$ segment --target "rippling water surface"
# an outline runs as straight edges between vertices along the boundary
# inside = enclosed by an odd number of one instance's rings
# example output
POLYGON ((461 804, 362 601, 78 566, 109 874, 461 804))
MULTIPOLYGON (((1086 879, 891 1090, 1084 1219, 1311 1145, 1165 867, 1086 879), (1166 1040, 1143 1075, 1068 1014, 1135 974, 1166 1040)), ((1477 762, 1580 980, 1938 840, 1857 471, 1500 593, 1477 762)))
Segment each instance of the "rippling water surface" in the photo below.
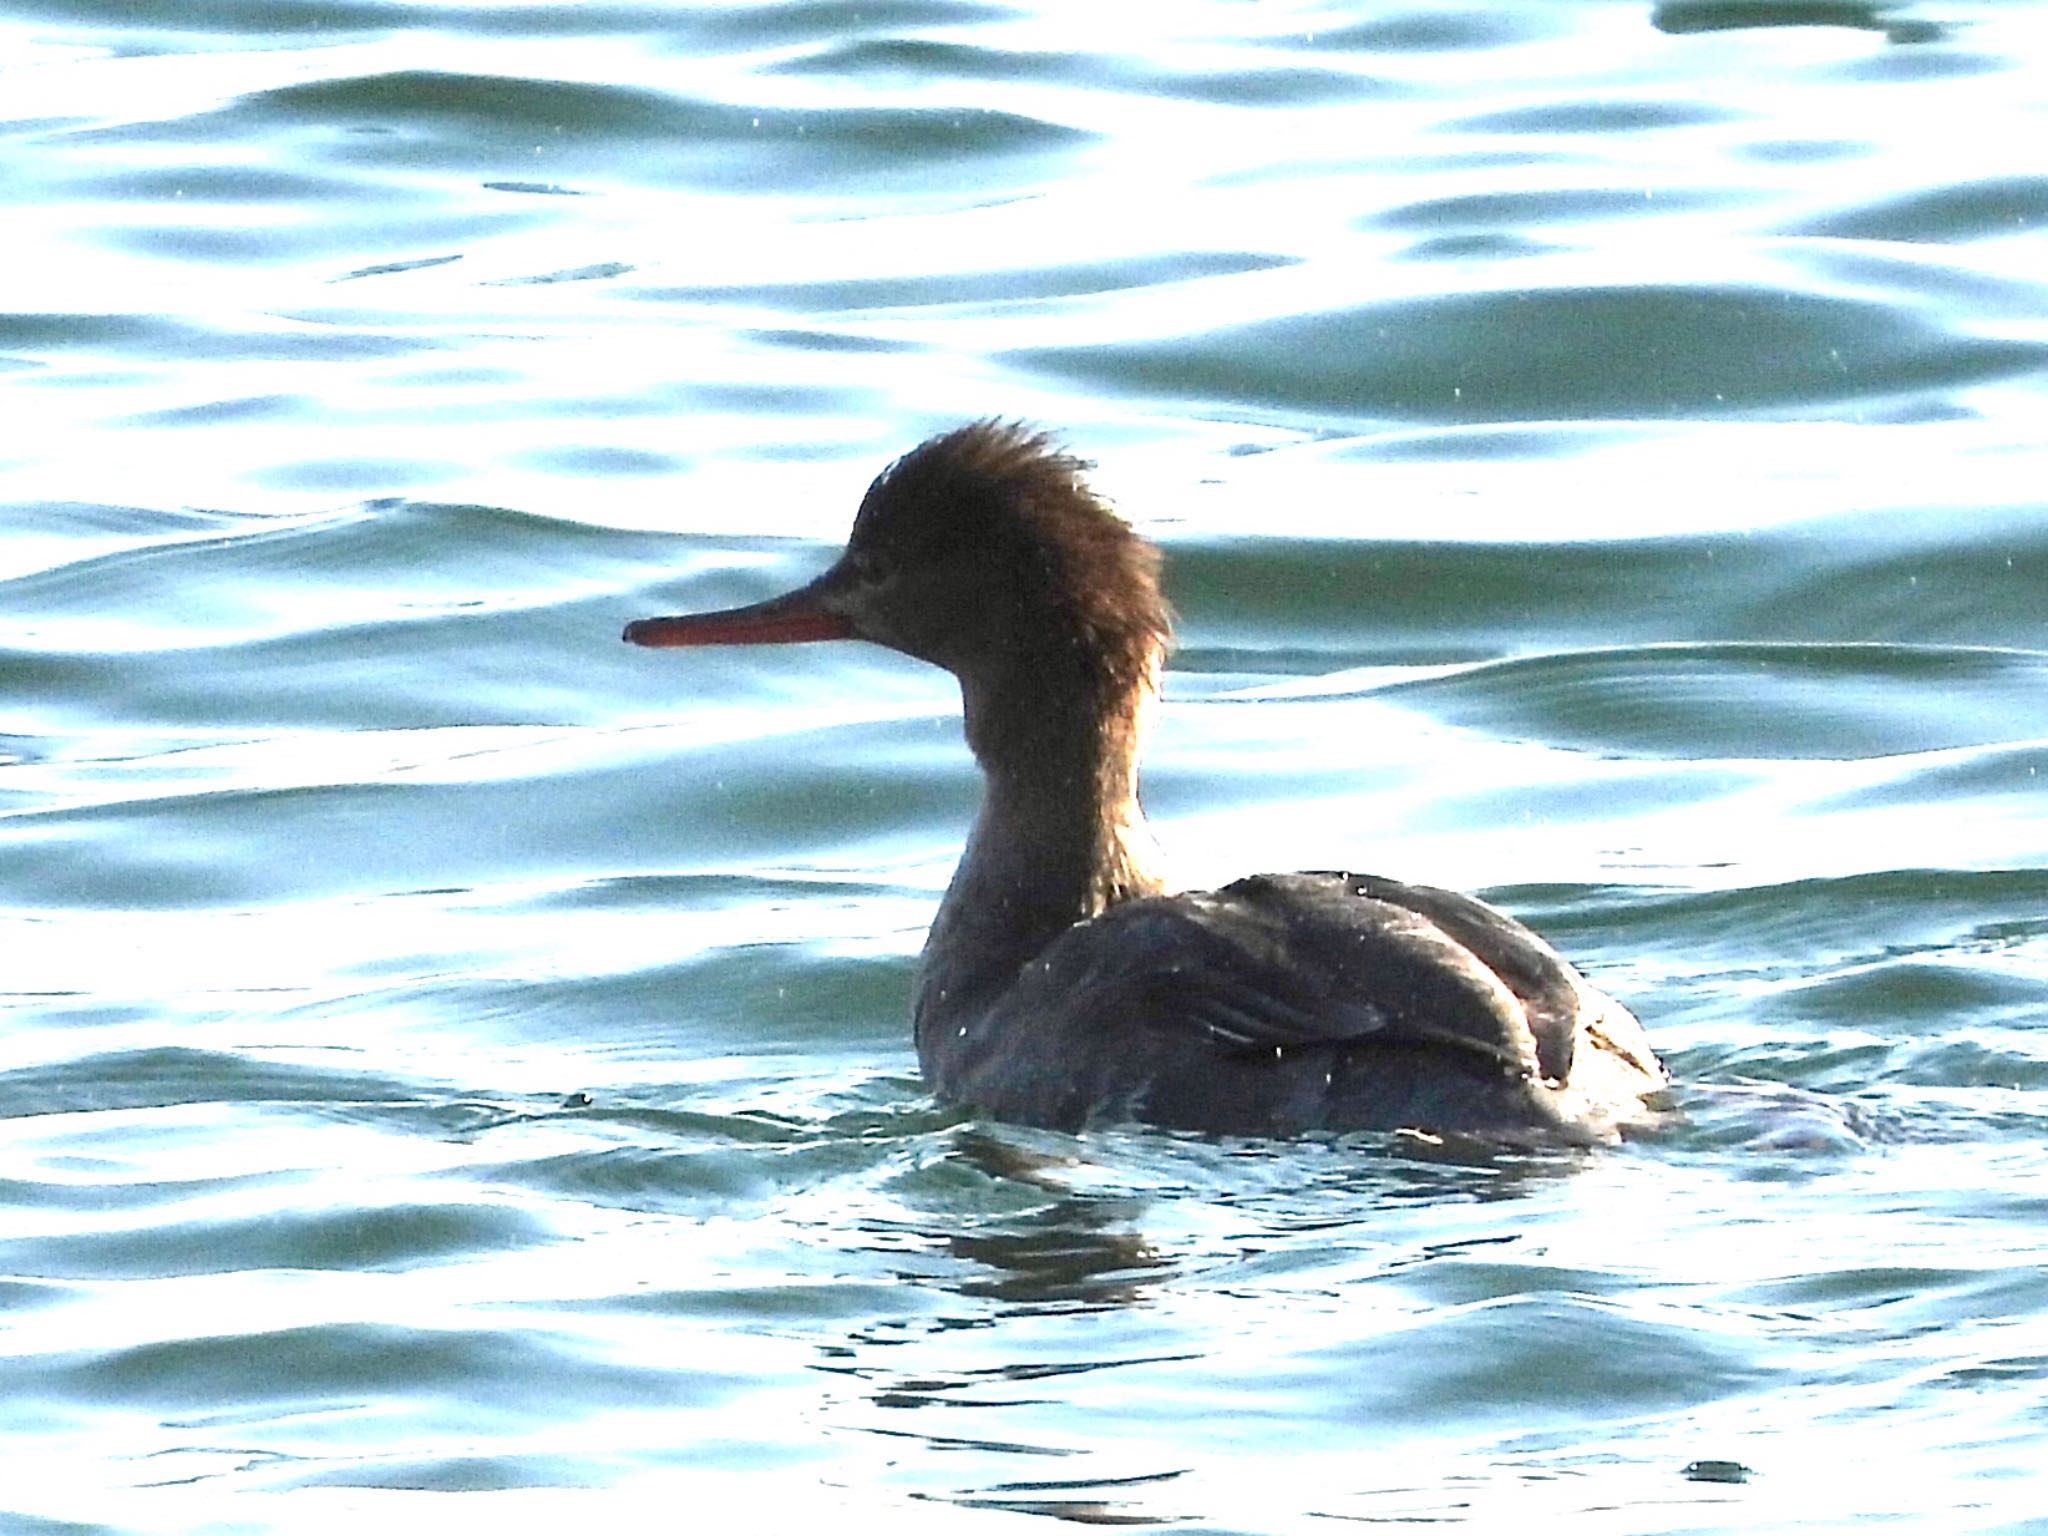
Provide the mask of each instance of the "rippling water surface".
POLYGON ((662 1523, 744 1498, 754 1529, 1023 1530, 1030 1515, 1227 1533, 1430 1528, 2039 1530, 2048 1452, 2048 734, 2048 390, 2048 25, 2033 2, 1470 4, 511 3, 19 0, 0 21, 0 391, 0 1273, 0 1525, 33 1532, 662 1523), (1537 924, 1645 1017, 1680 1078, 1681 1124, 1614 1153, 1457 1159, 1411 1144, 1221 1144, 1134 1131, 1069 1138, 962 1120, 920 1092, 904 1017, 911 962, 977 794, 947 679, 865 646, 652 655, 616 643, 627 617, 752 599, 820 568, 871 473, 931 429, 993 412, 1054 426, 1167 551, 1184 629, 1146 794, 1186 878, 1345 864, 1479 890, 1537 924))

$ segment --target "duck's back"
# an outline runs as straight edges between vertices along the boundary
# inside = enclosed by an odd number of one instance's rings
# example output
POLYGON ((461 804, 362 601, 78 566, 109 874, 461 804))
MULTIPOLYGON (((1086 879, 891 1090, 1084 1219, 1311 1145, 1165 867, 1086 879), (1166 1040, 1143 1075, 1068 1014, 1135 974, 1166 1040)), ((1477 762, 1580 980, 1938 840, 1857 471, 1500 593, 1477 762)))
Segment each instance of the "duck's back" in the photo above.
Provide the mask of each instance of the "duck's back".
POLYGON ((1666 1081, 1634 1017, 1587 983, 1533 931, 1480 902, 1451 892, 1341 871, 1251 878, 1215 891, 1131 900, 1060 934, 997 996, 929 1010, 917 1023, 924 1074, 942 1096, 1004 1119, 1063 1128, 1133 1121, 1220 1134, 1286 1135, 1309 1131, 1413 1129, 1517 1140, 1602 1141, 1643 1112, 1641 1097, 1666 1081))

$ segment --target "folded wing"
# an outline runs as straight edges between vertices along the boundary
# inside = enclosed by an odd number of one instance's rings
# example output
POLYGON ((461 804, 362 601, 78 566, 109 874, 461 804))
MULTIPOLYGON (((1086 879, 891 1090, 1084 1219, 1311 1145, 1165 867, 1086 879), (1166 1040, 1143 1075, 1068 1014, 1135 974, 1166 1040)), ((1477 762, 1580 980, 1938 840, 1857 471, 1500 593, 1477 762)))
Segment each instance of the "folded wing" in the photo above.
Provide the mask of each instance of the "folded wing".
POLYGON ((1214 891, 1128 902, 1065 934, 1029 965, 1013 1004, 1028 1009, 1030 992, 1062 997, 1062 1008, 1100 1027, 1198 1034, 1223 1054, 1286 1052, 1301 1048, 1404 1043, 1431 1046, 1463 1057, 1473 1069, 1557 1083, 1569 1075, 1585 989, 1562 958, 1524 925, 1457 893, 1343 872, 1254 877, 1214 891))

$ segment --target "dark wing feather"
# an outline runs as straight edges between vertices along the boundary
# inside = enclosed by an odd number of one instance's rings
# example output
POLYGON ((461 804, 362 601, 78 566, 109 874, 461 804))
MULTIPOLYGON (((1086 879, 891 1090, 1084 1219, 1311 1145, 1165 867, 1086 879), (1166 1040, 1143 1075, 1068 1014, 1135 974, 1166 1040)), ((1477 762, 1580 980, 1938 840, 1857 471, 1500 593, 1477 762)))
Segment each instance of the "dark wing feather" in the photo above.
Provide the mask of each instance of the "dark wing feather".
POLYGON ((1455 1051, 1508 1076, 1560 1079, 1569 1068, 1577 992, 1568 967, 1527 929, 1475 901, 1442 891, 1342 873, 1255 877, 1215 891, 1130 901, 1071 931, 1072 944, 1056 940, 1027 967, 1016 1003, 1029 1010, 1028 993, 1063 996, 1065 1008, 1099 1026, 1198 1033, 1226 1051, 1250 1053, 1386 1041, 1426 1044, 1455 1051))
POLYGON ((1464 947, 1501 979, 1522 1003, 1544 1078, 1560 1082, 1568 1078, 1572 1065, 1578 1024, 1584 1008, 1584 992, 1575 970, 1545 940, 1522 923, 1472 897, 1437 887, 1410 885, 1377 876, 1345 874, 1336 876, 1362 896, 1393 902, 1424 915, 1464 947))

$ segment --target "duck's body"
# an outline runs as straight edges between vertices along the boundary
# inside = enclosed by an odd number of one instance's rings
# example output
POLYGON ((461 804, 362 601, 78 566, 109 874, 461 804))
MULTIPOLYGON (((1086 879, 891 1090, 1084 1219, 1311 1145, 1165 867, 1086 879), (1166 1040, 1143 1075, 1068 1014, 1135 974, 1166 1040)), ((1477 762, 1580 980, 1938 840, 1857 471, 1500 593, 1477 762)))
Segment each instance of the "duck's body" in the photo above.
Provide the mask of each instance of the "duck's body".
POLYGON ((1585 981, 1532 931, 1475 899, 1348 872, 1257 876, 1214 891, 1167 893, 1137 798, 1138 749, 1171 629, 1156 581, 1157 555, 1086 488, 1082 465, 1022 428, 981 422, 931 440, 888 469, 868 492, 842 560, 800 592, 743 610, 636 622, 625 638, 655 646, 864 637, 949 668, 961 680, 968 738, 988 782, 982 809, 924 948, 912 1013, 922 1071, 939 1097, 1012 1121, 1062 1128, 1132 1121, 1224 1135, 1405 1128, 1518 1141, 1603 1141, 1647 1114, 1642 1100, 1668 1080, 1635 1018, 1585 981))
POLYGON ((1316 1130, 1410 1129, 1514 1141, 1605 1141, 1643 1113, 1642 1096, 1665 1083, 1636 1019, 1590 985, 1528 928, 1467 896, 1363 875, 1321 872, 1247 878, 1217 890, 1135 898, 1065 930, 987 990, 949 995, 945 966, 927 964, 914 1013, 921 1068, 938 1095, 1011 1121, 1071 1129, 1098 1123, 1139 1122, 1222 1134, 1287 1135, 1316 1130))

